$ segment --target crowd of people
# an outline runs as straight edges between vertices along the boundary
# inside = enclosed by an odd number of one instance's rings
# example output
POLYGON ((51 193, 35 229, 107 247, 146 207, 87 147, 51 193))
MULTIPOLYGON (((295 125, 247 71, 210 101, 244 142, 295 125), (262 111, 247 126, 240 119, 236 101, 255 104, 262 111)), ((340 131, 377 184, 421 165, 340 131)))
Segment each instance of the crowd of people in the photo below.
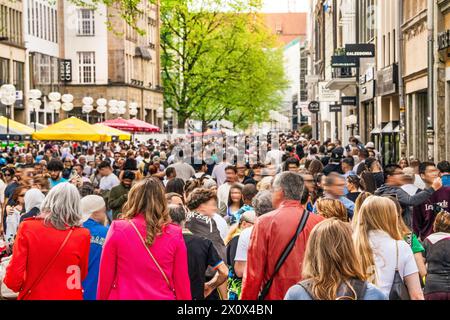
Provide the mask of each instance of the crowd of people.
MULTIPOLYGON (((115 142, 106 144, 62 143, 33 144, 23 148, 14 148, 0 155, 1 251, 0 277, 2 298, 7 299, 32 300, 48 299, 93 300, 404 300, 448 300, 450 296, 450 162, 435 163, 403 158, 396 164, 385 163, 372 142, 363 145, 358 137, 352 137, 346 146, 339 141, 315 141, 293 130, 266 142, 267 152, 264 158, 247 143, 242 160, 223 158, 218 149, 192 148, 192 153, 177 150, 183 139, 158 141, 152 138, 144 143, 115 142)), ((212 146, 211 137, 201 141, 212 146)))

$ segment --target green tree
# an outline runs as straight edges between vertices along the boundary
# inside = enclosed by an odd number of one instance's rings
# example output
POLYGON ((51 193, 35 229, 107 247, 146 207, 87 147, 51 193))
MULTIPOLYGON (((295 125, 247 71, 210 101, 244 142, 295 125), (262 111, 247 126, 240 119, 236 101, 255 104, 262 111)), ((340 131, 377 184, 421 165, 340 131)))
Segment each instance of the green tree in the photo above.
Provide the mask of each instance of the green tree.
POLYGON ((276 38, 271 35, 257 11, 260 7, 260 1, 242 0, 162 0, 161 5, 162 28, 161 32, 162 66, 165 94, 165 105, 176 111, 178 116, 178 126, 183 128, 186 118, 202 119, 204 129, 213 120, 226 119, 231 121, 241 128, 246 128, 252 123, 266 120, 270 110, 274 110, 280 104, 281 98, 280 93, 287 85, 284 75, 281 51, 276 49, 276 38))

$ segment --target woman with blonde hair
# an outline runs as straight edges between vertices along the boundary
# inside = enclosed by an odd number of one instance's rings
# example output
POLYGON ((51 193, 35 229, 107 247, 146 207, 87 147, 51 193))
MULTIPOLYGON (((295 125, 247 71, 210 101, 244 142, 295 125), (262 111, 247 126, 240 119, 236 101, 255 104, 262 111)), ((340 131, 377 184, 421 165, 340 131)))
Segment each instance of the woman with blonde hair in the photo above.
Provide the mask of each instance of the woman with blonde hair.
POLYGON ((355 202, 354 216, 353 217, 351 224, 352 224, 352 228, 355 229, 356 227, 356 223, 358 215, 362 205, 366 199, 373 195, 372 194, 368 192, 363 191, 358 197, 355 202))
POLYGON ((409 295, 412 300, 423 300, 424 298, 420 283, 418 268, 411 249, 407 243, 403 240, 399 225, 399 220, 395 203, 390 199, 386 197, 370 196, 363 204, 358 215, 353 234, 353 238, 357 252, 360 261, 364 272, 371 282, 379 287, 386 296, 391 296, 392 287, 396 273, 398 272, 408 290, 409 295))
POLYGON ((335 218, 331 218, 324 221, 315 226, 311 233, 307 246, 304 259, 302 275, 304 280, 298 284, 290 288, 285 297, 285 300, 387 300, 387 298, 381 291, 372 284, 367 282, 367 278, 362 269, 360 263, 357 258, 356 251, 353 244, 351 227, 347 224, 335 218))
POLYGON ((115 220, 111 225, 106 238, 101 259, 97 295, 97 300, 191 300, 191 295, 188 268, 187 252, 182 233, 182 229, 171 222, 163 185, 157 178, 147 178, 135 184, 129 192, 128 199, 123 208, 122 220, 115 220))
POLYGON ((326 198, 322 198, 317 201, 316 205, 317 213, 325 218, 325 219, 336 218, 344 222, 348 222, 347 210, 341 201, 333 199, 326 198))

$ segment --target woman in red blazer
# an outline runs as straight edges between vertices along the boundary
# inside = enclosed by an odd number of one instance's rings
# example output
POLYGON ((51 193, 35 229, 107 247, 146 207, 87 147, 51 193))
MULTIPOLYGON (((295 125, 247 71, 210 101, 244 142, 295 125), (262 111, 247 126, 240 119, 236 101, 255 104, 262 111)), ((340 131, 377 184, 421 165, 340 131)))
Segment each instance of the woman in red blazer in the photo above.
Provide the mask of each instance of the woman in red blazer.
POLYGON ((82 289, 81 282, 86 277, 88 268, 88 259, 90 243, 90 234, 88 230, 81 227, 80 196, 76 187, 68 183, 62 183, 52 188, 41 207, 42 211, 41 216, 24 220, 19 227, 13 249, 13 255, 5 275, 4 284, 15 292, 19 292, 18 300, 82 300, 82 289))

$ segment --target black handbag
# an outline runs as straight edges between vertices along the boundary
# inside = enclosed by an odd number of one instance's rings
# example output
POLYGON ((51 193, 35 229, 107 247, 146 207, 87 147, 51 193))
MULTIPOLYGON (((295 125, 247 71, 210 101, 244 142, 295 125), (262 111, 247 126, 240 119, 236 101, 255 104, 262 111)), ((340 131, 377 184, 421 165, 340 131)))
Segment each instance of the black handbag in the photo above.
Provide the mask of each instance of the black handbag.
POLYGON ((396 266, 394 278, 392 286, 390 292, 389 296, 389 300, 411 300, 410 297, 408 290, 401 276, 400 275, 398 267, 398 241, 396 241, 396 266))

